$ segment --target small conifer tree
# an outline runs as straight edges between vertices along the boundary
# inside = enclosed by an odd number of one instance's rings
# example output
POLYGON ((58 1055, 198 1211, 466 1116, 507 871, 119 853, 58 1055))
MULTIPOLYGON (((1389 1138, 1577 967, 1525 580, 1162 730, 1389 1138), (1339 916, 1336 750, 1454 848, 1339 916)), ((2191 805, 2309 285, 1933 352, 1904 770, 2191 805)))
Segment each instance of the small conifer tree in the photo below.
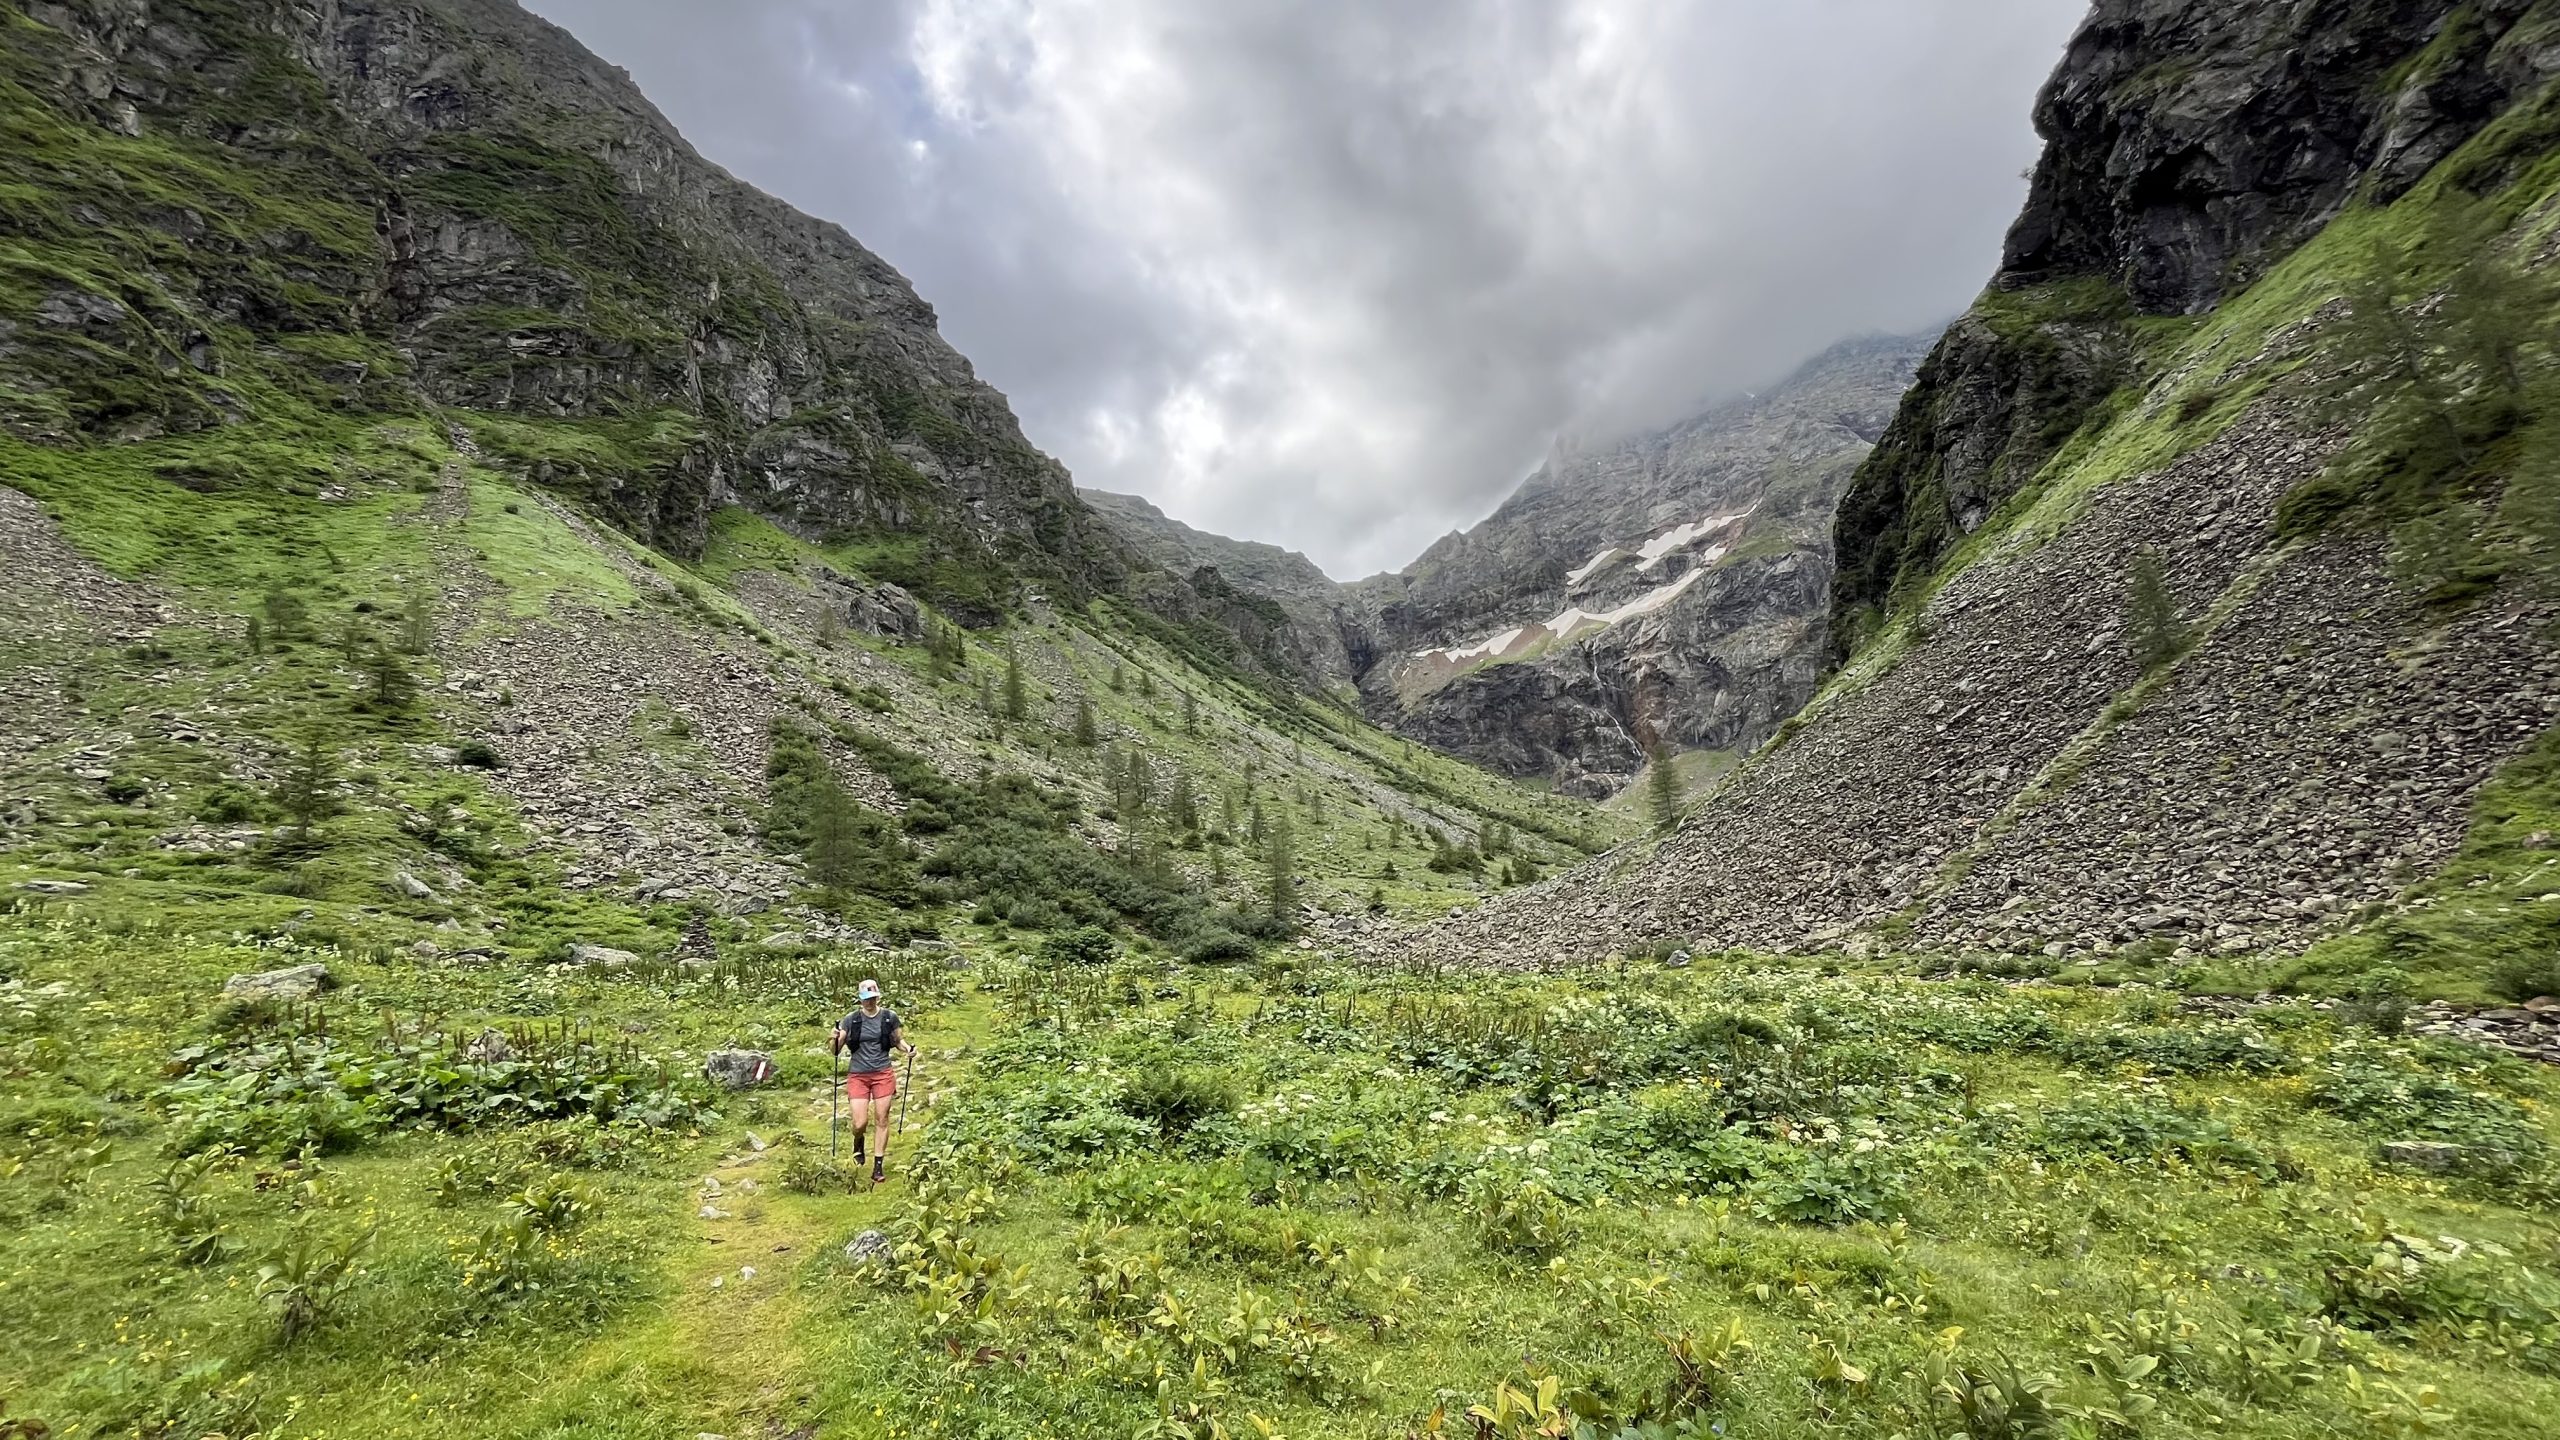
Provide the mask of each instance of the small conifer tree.
POLYGON ((283 645, 294 643, 306 638, 309 621, 308 611, 298 597, 280 587, 268 590, 261 600, 261 613, 266 637, 274 644, 283 645))
POLYGON ((375 710, 384 713, 399 713, 409 708, 418 698, 418 683, 405 661, 388 646, 375 646, 366 660, 367 704, 375 710))
POLYGON ((1028 706, 1027 690, 1018 654, 1013 647, 1008 646, 1006 653, 1006 665, 1003 682, 1003 714, 1008 721, 1019 722, 1026 718, 1028 706))
POLYGON ((1676 830, 1679 824, 1682 792, 1675 759, 1668 747, 1657 738, 1648 750, 1647 795, 1649 815, 1655 832, 1666 836, 1676 830))
POLYGON ((274 790, 273 799, 296 840, 307 845, 315 838, 319 823, 336 812, 337 763, 327 737, 316 728, 307 731, 296 746, 274 790))
POLYGON ((2189 637, 2167 585, 2164 563, 2159 551, 2146 547, 2137 551, 2131 560, 2126 602, 2128 630, 2133 657, 2145 674, 2155 673, 2173 663, 2186 647, 2189 637))
POLYGON ((405 653, 414 656, 424 656, 433 647, 434 613, 431 598, 423 591, 413 591, 403 605, 400 649, 405 653))
POLYGON ((1293 925, 1298 905, 1298 894, 1293 839, 1286 813, 1282 811, 1275 815, 1269 827, 1264 847, 1266 874, 1266 895, 1271 919, 1285 925, 1293 925))
POLYGON ((1072 735, 1075 744, 1080 747, 1091 748, 1096 744, 1098 736, 1095 717, 1089 697, 1079 694, 1074 714, 1072 735))

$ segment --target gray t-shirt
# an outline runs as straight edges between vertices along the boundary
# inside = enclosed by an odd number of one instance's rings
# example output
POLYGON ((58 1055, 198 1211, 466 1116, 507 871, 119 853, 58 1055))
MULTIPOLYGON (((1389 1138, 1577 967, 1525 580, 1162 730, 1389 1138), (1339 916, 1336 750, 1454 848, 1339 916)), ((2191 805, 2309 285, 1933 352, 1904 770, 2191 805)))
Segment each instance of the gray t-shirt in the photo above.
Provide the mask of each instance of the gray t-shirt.
POLYGON ((891 1067, 891 1053, 901 1041, 901 1023, 896 1013, 884 1007, 876 1014, 867 1015, 858 1010, 845 1017, 837 1028, 849 1056, 848 1073, 872 1073, 891 1067))

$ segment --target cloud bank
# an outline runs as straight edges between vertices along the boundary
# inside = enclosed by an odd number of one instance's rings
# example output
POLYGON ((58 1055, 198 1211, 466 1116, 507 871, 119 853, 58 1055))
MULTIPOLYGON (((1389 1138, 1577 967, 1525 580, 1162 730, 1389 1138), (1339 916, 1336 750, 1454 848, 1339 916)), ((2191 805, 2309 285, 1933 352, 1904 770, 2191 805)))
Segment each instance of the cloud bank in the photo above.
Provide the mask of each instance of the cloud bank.
POLYGON ((1013 401, 1029 435, 1089 487, 1133 491, 1202 528, 1299 547, 1341 578, 1404 564, 1435 536, 1488 513, 1564 434, 1599 437, 1680 417, 1711 398, 1766 381, 1843 335, 1916 329, 1954 314, 1988 276, 2035 151, 2028 106, 2083 7, 2075 0, 731 0, 527 0, 633 76, 705 155, 806 210, 838 221, 907 274, 940 313, 945 334, 1013 401))

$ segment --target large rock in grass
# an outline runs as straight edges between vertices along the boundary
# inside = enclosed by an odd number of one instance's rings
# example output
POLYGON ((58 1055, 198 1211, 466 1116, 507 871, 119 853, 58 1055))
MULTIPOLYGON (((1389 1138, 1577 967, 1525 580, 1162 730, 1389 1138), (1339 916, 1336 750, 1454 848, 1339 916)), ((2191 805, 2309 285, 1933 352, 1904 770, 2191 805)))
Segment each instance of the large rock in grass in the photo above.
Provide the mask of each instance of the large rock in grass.
POLYGON ((607 970, 626 970, 639 963, 639 956, 633 952, 607 947, 582 943, 569 946, 569 957, 574 964, 598 967, 607 970))
POLYGON ((773 1078, 776 1072, 775 1061, 769 1053, 751 1050, 734 1049, 709 1052, 705 1060, 705 1076, 723 1088, 734 1091, 754 1088, 773 1078))
POLYGON ((223 993, 227 997, 251 1000, 297 1001, 313 998, 333 982, 325 964, 313 963, 261 973, 232 975, 225 983, 223 993))
POLYGON ((2466 1158, 2463 1146, 2444 1142, 2413 1140, 2398 1140, 2383 1143, 2379 1148, 2379 1158, 2384 1164, 2435 1174, 2449 1174, 2461 1169, 2466 1158))

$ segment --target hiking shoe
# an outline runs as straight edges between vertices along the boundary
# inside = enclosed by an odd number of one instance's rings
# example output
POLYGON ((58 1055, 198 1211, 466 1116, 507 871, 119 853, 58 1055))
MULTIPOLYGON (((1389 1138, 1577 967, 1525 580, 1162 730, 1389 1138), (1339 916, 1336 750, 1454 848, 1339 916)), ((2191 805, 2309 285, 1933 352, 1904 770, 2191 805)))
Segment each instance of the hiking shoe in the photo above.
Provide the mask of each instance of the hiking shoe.
POLYGON ((881 1183, 885 1180, 885 1159, 874 1159, 872 1167, 872 1181, 875 1185, 881 1183))

